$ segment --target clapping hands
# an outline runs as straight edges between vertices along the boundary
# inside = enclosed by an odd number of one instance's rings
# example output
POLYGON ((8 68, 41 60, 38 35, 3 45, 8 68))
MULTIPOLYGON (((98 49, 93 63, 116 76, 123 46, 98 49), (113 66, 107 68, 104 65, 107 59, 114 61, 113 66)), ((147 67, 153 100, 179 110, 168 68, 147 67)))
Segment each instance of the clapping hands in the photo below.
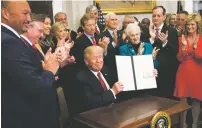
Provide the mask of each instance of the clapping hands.
POLYGON ((168 35, 168 31, 166 31, 166 34, 161 32, 161 33, 158 34, 158 38, 163 42, 164 45, 167 41, 168 35))
POLYGON ((106 52, 107 52, 108 45, 110 41, 110 39, 109 38, 105 36, 105 38, 104 36, 101 40, 100 38, 98 43, 99 45, 99 46, 103 48, 105 53, 106 52))
POLYGON ((156 32, 153 25, 150 25, 149 27, 149 31, 151 40, 155 40, 156 36, 156 32))
POLYGON ((150 40, 154 41, 154 40, 158 38, 159 39, 163 42, 163 44, 167 42, 168 35, 168 31, 165 32, 167 33, 159 32, 157 33, 155 29, 154 30, 154 25, 150 25, 149 30, 150 36, 150 40))
POLYGON ((141 43, 138 49, 138 55, 142 55, 142 54, 144 50, 144 45, 146 44, 142 43, 141 43))
POLYGON ((59 67, 59 65, 62 59, 62 57, 61 53, 56 53, 58 54, 54 53, 51 53, 51 48, 49 48, 49 49, 45 55, 44 57, 44 61, 42 61, 42 66, 44 70, 46 70, 50 71, 54 74, 56 74, 57 71, 59 67))
POLYGON ((153 59, 154 57, 155 59, 160 49, 157 49, 155 46, 152 52, 153 59))
POLYGON ((56 47, 55 53, 59 53, 59 51, 62 55, 62 61, 60 63, 60 67, 64 67, 66 65, 70 63, 75 63, 75 59, 74 57, 69 55, 70 48, 71 49, 74 45, 74 41, 70 40, 70 39, 65 42, 65 38, 60 39, 58 42, 59 43, 60 43, 57 48, 56 47))
POLYGON ((184 36, 184 34, 182 34, 182 44, 185 48, 187 46, 187 42, 184 36))

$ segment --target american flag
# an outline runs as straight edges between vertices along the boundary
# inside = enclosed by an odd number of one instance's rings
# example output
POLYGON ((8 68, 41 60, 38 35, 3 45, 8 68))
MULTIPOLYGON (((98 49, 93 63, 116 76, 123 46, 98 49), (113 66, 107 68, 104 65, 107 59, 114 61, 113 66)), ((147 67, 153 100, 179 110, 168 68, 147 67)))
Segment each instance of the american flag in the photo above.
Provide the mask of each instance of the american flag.
POLYGON ((97 2, 95 2, 95 4, 98 10, 98 21, 102 24, 104 25, 105 24, 105 20, 103 14, 99 3, 97 2))

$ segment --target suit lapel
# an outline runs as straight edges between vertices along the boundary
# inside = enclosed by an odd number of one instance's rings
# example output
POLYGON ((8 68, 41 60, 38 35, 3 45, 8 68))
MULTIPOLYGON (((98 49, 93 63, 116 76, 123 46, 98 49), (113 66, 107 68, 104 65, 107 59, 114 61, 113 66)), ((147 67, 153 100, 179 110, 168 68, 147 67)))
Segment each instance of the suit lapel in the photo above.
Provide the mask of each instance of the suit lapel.
MULTIPOLYGON (((82 35, 84 35, 83 38, 85 41, 87 46, 89 46, 93 45, 90 39, 84 34, 82 35)), ((98 39, 97 41, 98 37, 98 36, 95 32, 94 36, 96 43, 97 46, 98 44, 98 39)))
POLYGON ((87 47, 93 45, 90 39, 84 34, 83 35, 83 39, 85 43, 85 44, 87 47))
POLYGON ((23 44, 27 46, 25 47, 27 47, 29 52, 31 52, 32 58, 31 58, 33 62, 33 64, 34 64, 38 67, 42 67, 41 64, 42 66, 41 60, 43 60, 43 57, 38 54, 40 53, 36 53, 38 52, 33 48, 32 47, 22 36, 20 40, 21 40, 21 42, 25 43, 23 44))
POLYGON ((31 56, 30 57, 32 58, 30 58, 34 65, 38 66, 36 67, 41 67, 42 69, 42 66, 41 61, 37 55, 34 51, 32 47, 28 44, 28 46, 26 46, 26 45, 23 41, 22 39, 21 39, 11 31, 3 26, 1 25, 2 32, 6 33, 6 34, 10 35, 19 40, 19 43, 21 43, 25 46, 23 47, 26 47, 27 51, 26 50, 25 54, 29 54, 29 53, 26 52, 30 52, 30 54, 31 56))
POLYGON ((1 25, 1 31, 9 35, 11 35, 11 36, 16 38, 16 39, 20 40, 20 38, 10 30, 5 27, 1 25))
POLYGON ((101 71, 101 72, 108 84, 110 88, 113 86, 114 82, 117 82, 113 80, 112 75, 111 77, 109 73, 111 73, 107 70, 109 69, 105 67, 103 67, 101 71))
POLYGON ((98 89, 104 91, 104 89, 103 89, 101 84, 95 75, 88 69, 86 69, 86 73, 87 79, 88 80, 90 85, 93 87, 91 88, 98 89))
POLYGON ((105 35, 110 38, 110 42, 114 41, 113 40, 113 38, 109 32, 108 29, 105 31, 105 35))
POLYGON ((166 33, 166 32, 168 29, 167 24, 166 26, 165 22, 161 30, 162 33, 166 33))

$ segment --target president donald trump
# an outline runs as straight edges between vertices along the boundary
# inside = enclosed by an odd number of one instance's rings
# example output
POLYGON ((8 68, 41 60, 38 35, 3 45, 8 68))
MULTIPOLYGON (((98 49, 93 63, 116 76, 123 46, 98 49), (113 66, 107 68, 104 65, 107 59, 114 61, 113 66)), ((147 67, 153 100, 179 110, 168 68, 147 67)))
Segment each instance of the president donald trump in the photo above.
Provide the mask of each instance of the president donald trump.
POLYGON ((100 107, 108 105, 113 103, 116 99, 116 95, 123 91, 124 86, 123 86, 121 82, 116 82, 110 74, 109 70, 105 67, 103 67, 104 62, 103 59, 104 51, 101 47, 97 46, 90 46, 85 49, 84 54, 84 61, 87 66, 88 67, 84 69, 79 72, 76 76, 76 80, 77 94, 78 99, 77 104, 79 101, 79 112, 81 112, 100 107))

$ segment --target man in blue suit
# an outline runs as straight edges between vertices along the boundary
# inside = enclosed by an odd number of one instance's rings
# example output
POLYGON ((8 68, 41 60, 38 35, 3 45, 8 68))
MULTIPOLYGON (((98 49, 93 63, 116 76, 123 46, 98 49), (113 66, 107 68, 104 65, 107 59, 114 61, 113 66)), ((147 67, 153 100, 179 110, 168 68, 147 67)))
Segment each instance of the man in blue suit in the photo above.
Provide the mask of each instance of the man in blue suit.
MULTIPOLYGON (((2 60, 2 124, 2 128, 58 128, 58 117, 59 113, 57 103, 57 99, 56 90, 53 86, 54 81, 54 75, 57 71, 59 66, 59 62, 57 58, 57 54, 49 54, 47 58, 44 61, 43 66, 42 66, 41 60, 31 46, 33 42, 29 43, 20 39, 20 34, 24 31, 29 27, 31 20, 30 15, 31 9, 26 1, 1 1, 1 18, 2 22, 1 27, 2 32, 1 34, 2 40, 1 38, 2 54, 1 56, 2 60)), ((33 31, 36 35, 36 33, 43 33, 36 26, 36 22, 33 27, 33 31)))

